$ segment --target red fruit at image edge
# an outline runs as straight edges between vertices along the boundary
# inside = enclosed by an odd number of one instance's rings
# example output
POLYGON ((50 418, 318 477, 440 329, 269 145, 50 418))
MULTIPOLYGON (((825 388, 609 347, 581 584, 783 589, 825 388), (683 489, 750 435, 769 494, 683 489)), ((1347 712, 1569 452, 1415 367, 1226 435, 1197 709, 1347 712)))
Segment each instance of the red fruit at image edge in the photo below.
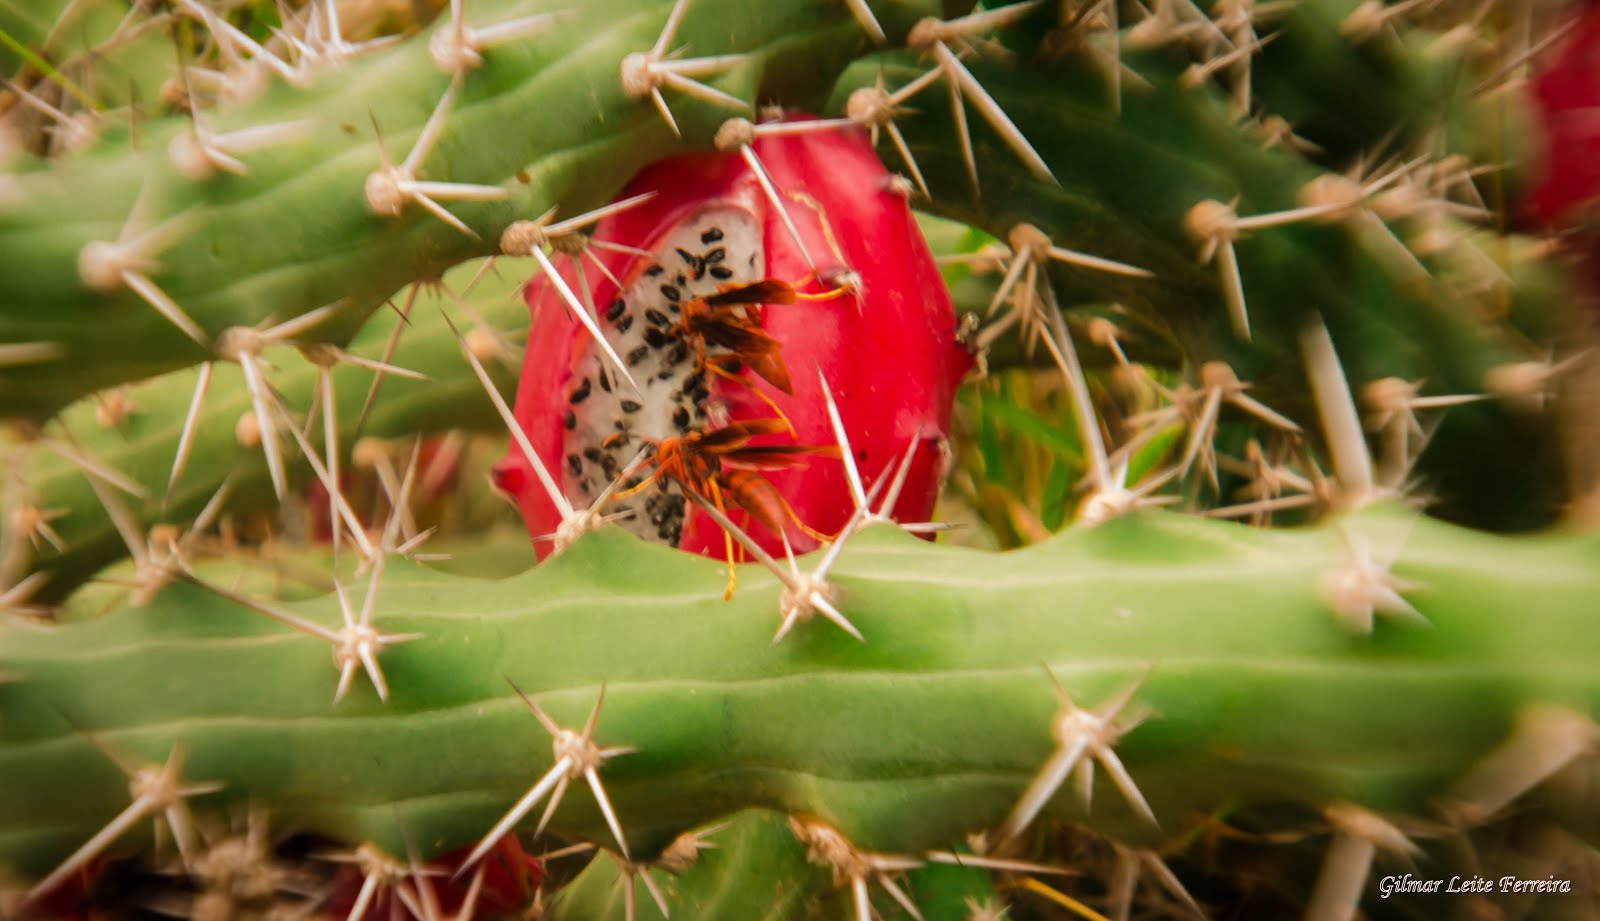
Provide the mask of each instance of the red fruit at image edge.
POLYGON ((1530 83, 1530 96, 1542 129, 1541 150, 1537 166, 1538 183, 1522 202, 1523 215, 1535 228, 1566 234, 1566 248, 1579 256, 1578 272, 1591 295, 1600 299, 1600 3, 1590 3, 1581 8, 1567 33, 1541 65, 1530 83))
POLYGON ((1524 209, 1529 218, 1545 227, 1578 222, 1586 210, 1600 202, 1600 3, 1589 3, 1579 14, 1570 29, 1532 80, 1529 88, 1543 128, 1540 182, 1524 201, 1524 209))
MULTIPOLYGON (((956 318, 941 277, 900 189, 879 161, 863 130, 844 128, 757 138, 753 144, 817 268, 813 270, 739 153, 689 154, 658 162, 640 172, 618 199, 653 192, 655 197, 599 222, 592 240, 651 252, 652 258, 590 246, 605 273, 584 255, 581 278, 570 257, 559 260, 563 279, 576 291, 586 282, 601 326, 648 396, 642 398, 620 379, 544 276, 535 277, 523 291, 531 312, 531 326, 515 410, 518 423, 575 508, 584 508, 616 471, 652 440, 776 415, 757 390, 791 421, 795 435, 761 437, 756 443, 832 446, 836 443, 817 371, 828 381, 867 489, 892 472, 914 439, 917 443, 909 477, 892 514, 898 521, 926 521, 938 495, 954 391, 972 361, 955 336, 956 318), (792 396, 745 370, 735 381, 707 375, 708 400, 671 400, 693 386, 694 348, 672 334, 687 298, 769 278, 818 294, 846 282, 852 289, 840 297, 760 308, 761 329, 779 342, 792 396)), ((796 467, 761 471, 806 525, 822 533, 837 533, 854 511, 843 464, 837 459, 809 456, 796 467)), ((713 557, 724 555, 722 530, 698 508, 675 505, 650 485, 635 499, 635 516, 619 523, 645 536, 713 557)), ((496 471, 497 484, 516 499, 541 557, 562 520, 514 442, 496 471)), ((735 509, 729 513, 771 552, 782 553, 782 540, 735 509)), ((815 546, 799 529, 787 529, 797 552, 815 546)))

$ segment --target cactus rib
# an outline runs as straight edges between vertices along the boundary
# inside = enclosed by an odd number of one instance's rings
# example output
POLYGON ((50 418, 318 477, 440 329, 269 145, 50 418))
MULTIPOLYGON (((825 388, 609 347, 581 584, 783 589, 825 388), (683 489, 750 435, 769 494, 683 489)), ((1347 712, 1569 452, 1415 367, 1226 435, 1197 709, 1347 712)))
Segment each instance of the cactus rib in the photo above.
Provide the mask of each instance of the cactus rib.
MULTIPOLYGON (((1370 639, 1339 629, 1321 592, 1342 554, 1327 530, 1269 533, 1154 514, 1066 533, 1036 548, 1000 556, 926 546, 885 528, 865 532, 840 559, 836 576, 865 645, 821 625, 772 646, 778 585, 764 574, 746 573, 738 599, 724 605, 717 564, 638 543, 615 529, 587 535, 547 565, 505 582, 470 582, 392 563, 378 602, 384 624, 424 636, 385 655, 392 695, 385 706, 364 687, 330 713, 335 674, 324 647, 190 586, 168 592, 162 612, 125 610, 92 625, 3 630, 0 669, 19 678, 1 688, 0 855, 35 874, 45 871, 126 804, 121 774, 94 742, 157 760, 179 743, 189 752, 187 776, 225 785, 199 805, 248 796, 282 823, 401 852, 397 818, 434 852, 475 840, 551 761, 549 742, 505 683, 510 677, 561 724, 579 724, 603 681, 608 696, 595 739, 637 751, 604 766, 605 784, 637 855, 655 854, 680 832, 746 806, 817 815, 861 847, 896 854, 952 846, 966 833, 997 825, 1051 751, 1051 669, 1075 698, 1094 703, 1148 671, 1133 703, 1151 715, 1116 745, 1123 764, 1166 828, 1215 811, 1350 802, 1384 812, 1420 812, 1501 739, 1523 707, 1543 703, 1594 712, 1596 635, 1583 627, 1597 585, 1591 540, 1493 538, 1419 520, 1394 565, 1431 628, 1383 622, 1370 639), (637 563, 623 572, 608 563, 621 553, 637 563)), ((1113 796, 1086 812, 1058 794, 1044 810, 1135 842, 1153 829, 1113 796)), ((592 800, 567 797, 550 827, 595 841, 611 836, 592 800)), ((1373 510, 1344 524, 1389 537, 1412 522, 1373 510)), ((326 622, 327 599, 295 608, 326 622)))

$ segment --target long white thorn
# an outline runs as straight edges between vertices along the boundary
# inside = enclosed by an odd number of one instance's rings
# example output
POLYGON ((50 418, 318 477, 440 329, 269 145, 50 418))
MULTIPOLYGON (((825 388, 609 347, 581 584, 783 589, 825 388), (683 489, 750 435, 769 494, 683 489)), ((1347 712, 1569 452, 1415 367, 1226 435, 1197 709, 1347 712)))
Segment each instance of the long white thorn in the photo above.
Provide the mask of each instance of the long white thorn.
POLYGON ((556 785, 561 779, 566 777, 571 765, 570 758, 561 758, 540 779, 485 836, 462 864, 460 872, 464 872, 482 859, 497 842, 515 827, 556 785))
POLYGON ((1233 242, 1229 240, 1221 240, 1217 256, 1219 276, 1231 324, 1236 334, 1243 340, 1247 342, 1251 340, 1251 330, 1242 278, 1233 242))
POLYGON ((739 149, 742 157, 755 175, 769 202, 778 213, 782 223, 805 261, 808 268, 816 269, 816 263, 806 246, 794 221, 759 158, 750 144, 743 144, 739 149))
POLYGON ((1051 757, 1044 768, 1030 783, 1002 824, 996 837, 1002 842, 1011 840, 1030 824, 1065 781, 1068 775, 1082 759, 1089 745, 1088 737, 1080 735, 1068 746, 1058 749, 1051 757))
MULTIPOLYGON (((237 356, 260 428, 261 441, 275 495, 281 501, 287 494, 286 476, 277 437, 277 427, 269 400, 266 381, 256 364, 257 358, 249 352, 241 352, 237 356)), ((291 424, 289 428, 296 428, 291 424)))
POLYGON ((660 33, 650 52, 652 58, 659 59, 665 55, 677 31, 688 8, 689 0, 676 0, 660 33))
POLYGON ((45 446, 83 471, 87 477, 101 481, 139 499, 148 498, 148 491, 138 483, 115 469, 85 454, 75 446, 53 439, 44 441, 45 446))
POLYGON ((612 833, 624 857, 631 860, 625 836, 621 828, 620 823, 599 779, 597 770, 592 768, 584 772, 584 776, 588 783, 607 824, 612 833))
MULTIPOLYGON (((325 462, 328 468, 330 481, 338 485, 340 481, 340 455, 333 378, 330 367, 318 366, 317 388, 320 392, 323 413, 325 462)), ((331 542, 336 561, 341 541, 343 523, 338 510, 338 501, 330 492, 329 499, 329 512, 331 528, 331 542)))
POLYGON ((830 386, 819 365, 817 373, 836 441, 841 451, 841 455, 852 495, 858 508, 868 508, 867 496, 857 464, 851 448, 850 442, 830 386))
POLYGON ((199 365, 195 389, 188 408, 180 435, 166 489, 166 500, 170 500, 173 489, 186 464, 198 426, 200 413, 209 387, 213 371, 213 363, 208 361, 199 365))
POLYGON ((664 919, 670 919, 670 913, 669 906, 661 889, 650 875, 648 866, 639 866, 638 871, 638 876, 660 911, 664 919))
POLYGON ((193 319, 169 296, 157 285, 143 274, 125 270, 122 274, 122 280, 125 285, 187 336, 203 347, 208 347, 210 343, 205 333, 193 319))
MULTIPOLYGON (((404 304, 399 310, 399 318, 386 343, 380 362, 386 364, 391 361, 398 346, 400 337, 409 323, 409 317, 420 288, 419 284, 412 284, 409 288, 404 304)), ((375 400, 384 377, 383 371, 375 375, 359 413, 354 431, 358 439, 363 429, 368 415, 375 400)))
POLYGON ((876 875, 876 880, 890 895, 916 921, 925 921, 924 917, 909 896, 895 884, 888 874, 880 873, 876 875))
POLYGON ((227 601, 275 620, 295 630, 334 644, 340 640, 340 633, 288 611, 238 593, 215 583, 203 579, 191 572, 186 572, 186 578, 196 585, 227 601))
POLYGON ((152 802, 148 797, 139 797, 68 857, 48 875, 31 888, 16 907, 19 917, 23 914, 22 909, 56 888, 64 881, 83 868, 131 828, 151 814, 152 802))
MULTIPOLYGON (((977 192, 980 188, 976 162, 970 128, 959 83, 952 75, 947 75, 946 82, 952 117, 960 143, 963 162, 973 188, 977 192)), ((939 43, 938 48, 945 47, 939 43)))
POLYGON ((0 344, 0 367, 16 367, 42 363, 55 360, 67 352, 62 344, 54 342, 20 342, 0 344))
POLYGON ((375 551, 358 519, 344 497, 337 481, 333 479, 328 470, 318 458, 315 451, 298 426, 288 425, 286 427, 293 437, 316 475, 332 498, 336 498, 338 502, 338 509, 357 544, 361 555, 364 560, 374 559, 375 551))
POLYGON ((642 394, 642 390, 610 343, 595 319, 584 307, 542 248, 534 247, 532 254, 571 312, 602 351, 620 376, 637 392, 642 394))
MULTIPOLYGON (((630 210, 654 198, 658 193, 654 191, 647 191, 552 224, 544 228, 544 233, 551 238, 561 236, 591 226, 612 215, 630 210)), ((650 255, 647 251, 635 250, 633 252, 650 255)))
POLYGON ((1125 263, 1072 250, 1053 245, 1048 251, 1051 258, 1064 263, 1114 274, 1143 278, 1153 277, 1153 273, 1148 270, 1125 263))
POLYGON ((893 512, 909 475, 910 468, 921 439, 920 427, 910 440, 906 451, 897 467, 888 490, 876 516, 887 520, 893 520, 893 512))
POLYGON ((1364 504, 1375 496, 1373 465, 1365 441, 1358 413, 1343 370, 1326 327, 1319 321, 1307 327, 1301 335, 1301 348, 1309 380, 1332 456, 1335 472, 1343 488, 1345 501, 1356 505, 1364 504))
POLYGON ((754 558, 775 574, 784 585, 792 590, 799 590, 799 584, 791 572, 779 564, 746 532, 730 519, 711 502, 692 489, 684 493, 721 527, 746 549, 754 558))
POLYGON ((450 108, 453 103, 459 82, 453 80, 429 116, 411 149, 398 168, 407 175, 414 176, 417 169, 428 155, 441 134, 450 108))
POLYGON ((1051 333, 1044 336, 1044 341, 1063 374, 1070 395, 1093 482, 1097 490, 1105 490, 1123 484, 1112 482, 1109 460, 1085 377, 1068 329, 1058 311, 1052 311, 1049 320, 1051 333))
POLYGON ((561 514, 564 522, 574 517, 575 511, 547 469, 486 371, 471 350, 453 321, 446 315, 445 319, 456 339, 460 348, 509 431, 546 491, 548 497, 561 514))
POLYGON ((960 61, 942 41, 932 46, 936 58, 952 80, 958 83, 968 99, 1008 146, 1038 178, 1058 184, 1048 166, 1011 119, 960 61))
POLYGON ((884 31, 874 15, 867 0, 845 0, 846 4, 855 20, 877 45, 886 45, 888 40, 884 31))
POLYGON ((897 124, 890 122, 885 126, 895 146, 912 174, 913 179, 925 198, 932 200, 931 192, 922 172, 905 139, 897 124))

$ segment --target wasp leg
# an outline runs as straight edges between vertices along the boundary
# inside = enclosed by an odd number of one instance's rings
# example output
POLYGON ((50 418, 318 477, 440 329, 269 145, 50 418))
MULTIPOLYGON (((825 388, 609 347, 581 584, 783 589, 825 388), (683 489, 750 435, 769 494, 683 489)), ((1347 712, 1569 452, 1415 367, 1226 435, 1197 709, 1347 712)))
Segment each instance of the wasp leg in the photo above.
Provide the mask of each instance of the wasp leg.
MULTIPOLYGON (((732 535, 728 530, 724 529, 725 552, 728 566, 728 579, 725 591, 724 601, 731 601, 736 585, 736 572, 734 554, 734 545, 732 535)), ((720 487, 715 479, 711 479, 708 484, 715 507, 726 517, 727 512, 720 487)))
POLYGON ((723 367, 722 362, 739 359, 736 355, 706 357, 701 364, 704 369, 716 375, 746 388, 766 405, 784 424, 791 438, 798 438, 797 432, 786 415, 769 396, 763 393, 750 381, 723 367))

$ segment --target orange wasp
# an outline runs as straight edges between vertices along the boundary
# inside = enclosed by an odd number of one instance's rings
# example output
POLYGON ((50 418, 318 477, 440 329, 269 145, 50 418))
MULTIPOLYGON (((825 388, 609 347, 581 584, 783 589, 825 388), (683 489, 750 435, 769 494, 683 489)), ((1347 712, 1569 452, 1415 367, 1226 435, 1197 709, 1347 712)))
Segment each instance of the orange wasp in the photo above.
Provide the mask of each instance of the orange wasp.
MULTIPOLYGON (((783 535, 786 518, 815 540, 824 541, 829 538, 804 524, 781 494, 759 471, 785 469, 801 463, 806 456, 840 457, 838 445, 749 445, 754 437, 782 432, 790 428, 784 419, 738 420, 712 432, 697 432, 658 440, 652 461, 654 469, 647 479, 614 496, 620 500, 666 478, 706 499, 725 515, 729 504, 742 509, 774 534, 783 535)), ((735 584, 733 538, 725 532, 725 548, 730 570, 726 597, 731 598, 735 584)))
POLYGON ((761 328, 758 317, 751 314, 749 307, 768 304, 787 305, 803 300, 809 301, 830 299, 847 292, 849 287, 841 286, 820 294, 799 293, 794 285, 776 279, 767 279, 753 283, 723 288, 716 294, 688 300, 682 305, 678 334, 695 339, 699 365, 734 380, 734 372, 728 366, 739 361, 783 393, 793 396, 792 386, 787 369, 780 356, 781 343, 761 328), (732 354, 707 358, 704 353, 707 345, 724 347, 732 354))

